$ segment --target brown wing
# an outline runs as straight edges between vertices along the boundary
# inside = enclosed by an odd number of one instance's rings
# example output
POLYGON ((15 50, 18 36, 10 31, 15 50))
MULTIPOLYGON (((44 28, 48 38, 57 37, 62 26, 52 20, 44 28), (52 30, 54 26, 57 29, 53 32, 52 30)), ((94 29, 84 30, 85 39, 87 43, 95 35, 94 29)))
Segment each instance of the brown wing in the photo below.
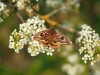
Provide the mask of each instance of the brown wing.
POLYGON ((38 41, 44 45, 44 46, 48 46, 48 42, 47 37, 49 34, 46 32, 49 30, 46 30, 39 32, 34 35, 33 38, 33 39, 38 41))
POLYGON ((72 44, 72 41, 67 37, 59 32, 54 31, 56 32, 54 33, 53 33, 52 37, 52 41, 50 45, 52 48, 59 48, 61 44, 68 44, 66 45, 72 44))
POLYGON ((50 29, 46 30, 36 33, 33 38, 34 39, 40 42, 41 43, 45 46, 49 46, 53 48, 58 48, 60 45, 53 40, 55 40, 55 36, 56 32, 53 28, 48 28, 50 29))
POLYGON ((59 32, 56 32, 55 37, 56 37, 56 41, 60 43, 58 44, 72 44, 72 41, 67 37, 59 32))

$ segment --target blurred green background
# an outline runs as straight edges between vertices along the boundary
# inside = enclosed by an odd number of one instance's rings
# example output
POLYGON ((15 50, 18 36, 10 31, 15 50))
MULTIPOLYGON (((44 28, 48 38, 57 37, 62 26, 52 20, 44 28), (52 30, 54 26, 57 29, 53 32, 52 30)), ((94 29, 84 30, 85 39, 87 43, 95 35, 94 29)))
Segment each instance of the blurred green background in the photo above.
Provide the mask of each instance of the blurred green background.
MULTIPOLYGON (((11 33, 14 29, 16 29, 18 30, 20 22, 21 23, 22 23, 20 19, 17 16, 15 11, 12 15, 7 17, 8 16, 1 15, 4 21, 1 23, 0 24, 0 75, 69 75, 69 74, 62 71, 62 65, 66 63, 66 64, 70 64, 71 63, 67 61, 66 56, 63 56, 63 52, 71 48, 68 46, 61 46, 61 50, 59 53, 56 49, 55 52, 54 51, 53 56, 48 56, 45 54, 40 53, 40 54, 34 57, 30 56, 30 55, 27 51, 27 46, 25 46, 21 51, 20 49, 19 53, 14 53, 16 52, 12 49, 9 49, 8 47, 9 41, 9 37, 11 33)), ((53 15, 52 18, 54 20, 62 25, 62 27, 72 27, 77 32, 79 28, 79 26, 85 23, 89 25, 99 34, 100 34, 100 0, 80 0, 78 4, 81 6, 77 7, 73 6, 67 7, 65 8, 68 10, 64 11, 63 10, 53 15)), ((83 55, 79 55, 78 49, 79 49, 77 45, 75 43, 75 39, 77 38, 77 34, 69 32, 62 31, 61 29, 57 29, 60 31, 64 34, 71 38, 73 42, 73 44, 70 53, 71 54, 77 53, 79 56, 79 60, 80 61, 76 62, 84 66, 84 72, 81 74, 73 74, 76 75, 87 75, 91 74, 94 75, 94 71, 96 70, 100 71, 100 68, 97 68, 95 67, 96 65, 100 67, 100 64, 98 63, 95 65, 91 67, 90 63, 84 64, 84 61, 81 60, 82 56, 83 55)), ((69 0, 62 0, 60 4, 58 2, 58 6, 50 6, 47 4, 47 0, 39 0, 39 3, 40 9, 38 13, 39 14, 44 15, 57 9, 61 6, 64 5, 64 2, 69 1, 71 1, 69 0)), ((28 19, 28 15, 23 11, 18 11, 23 17, 25 20, 28 19)), ((5 0, 0 0, 6 4, 9 4, 9 1, 5 0)), ((36 1, 35 0, 31 0, 31 3, 32 1, 35 5, 36 1)), ((99 74, 95 74, 95 75, 99 75, 100 73, 99 74)), ((67 54, 66 52, 65 54, 67 54)), ((72 1, 74 0, 71 0, 72 1)), ((48 27, 48 24, 47 25, 48 27)))

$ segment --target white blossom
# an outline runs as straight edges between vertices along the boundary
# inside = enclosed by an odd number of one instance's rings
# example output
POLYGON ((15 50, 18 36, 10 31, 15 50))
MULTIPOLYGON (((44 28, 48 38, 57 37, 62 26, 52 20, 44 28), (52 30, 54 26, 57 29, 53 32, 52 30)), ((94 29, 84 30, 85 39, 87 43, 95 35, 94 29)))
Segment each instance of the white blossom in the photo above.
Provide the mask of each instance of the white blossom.
POLYGON ((84 63, 87 63, 88 60, 91 61, 92 66, 94 63, 94 62, 98 61, 97 57, 98 58, 97 54, 99 54, 100 50, 100 38, 98 34, 94 32, 96 31, 94 30, 89 26, 85 24, 81 26, 82 28, 81 32, 80 30, 79 33, 80 37, 77 38, 76 42, 79 43, 80 47, 81 46, 79 50, 80 54, 84 53, 84 57, 83 55, 82 60, 84 60, 84 63))
MULTIPOLYGON (((4 3, 0 2, 0 16, 1 14, 4 9, 5 9, 6 5, 4 3)), ((3 22, 3 19, 0 17, 0 22, 3 22)))
POLYGON ((26 3, 29 3, 31 1, 29 0, 12 0, 12 2, 16 2, 16 5, 20 11, 21 10, 24 9, 26 7, 26 3))
POLYGON ((53 50, 50 46, 47 50, 47 55, 52 55, 50 56, 54 55, 51 53, 54 52, 54 48, 53 50))
POLYGON ((39 1, 37 0, 36 0, 37 2, 39 1))
POLYGON ((67 58, 70 63, 74 63, 73 64, 78 62, 79 58, 78 54, 73 54, 71 55, 67 58))
POLYGON ((32 55, 30 56, 35 56, 39 54, 40 52, 43 53, 47 53, 47 55, 52 55, 50 56, 54 55, 52 54, 54 51, 55 50, 50 47, 45 47, 37 41, 33 39, 34 34, 36 34, 36 33, 46 29, 45 24, 44 26, 45 21, 44 20, 40 20, 38 17, 34 17, 30 19, 28 19, 26 23, 19 24, 19 31, 18 31, 15 29, 11 34, 9 40, 9 48, 14 49, 15 49, 15 52, 19 53, 19 49, 20 50, 25 46, 23 45, 28 45, 28 52, 32 55))
POLYGON ((84 73, 84 69, 83 65, 79 64, 72 65, 70 64, 64 64, 62 67, 62 71, 68 74, 69 75, 82 75, 83 71, 84 73))
POLYGON ((4 19, 0 18, 0 22, 3 22, 3 20, 4 19))
POLYGON ((4 3, 0 2, 0 12, 3 11, 6 6, 4 3))
POLYGON ((46 0, 46 5, 49 7, 53 7, 57 6, 62 3, 64 2, 61 0, 46 0))

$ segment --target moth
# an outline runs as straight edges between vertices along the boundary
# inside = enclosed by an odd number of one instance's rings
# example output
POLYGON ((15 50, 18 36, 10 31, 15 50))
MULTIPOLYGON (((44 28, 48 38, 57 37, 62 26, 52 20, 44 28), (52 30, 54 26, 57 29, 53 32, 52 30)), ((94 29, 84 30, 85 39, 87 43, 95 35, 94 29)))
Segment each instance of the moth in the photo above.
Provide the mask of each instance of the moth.
POLYGON ((39 41, 43 46, 47 47, 48 46, 52 48, 59 48, 60 46, 60 45, 64 44, 68 45, 72 44, 72 41, 67 37, 59 32, 58 32, 52 28, 49 28, 49 29, 41 31, 37 33, 33 36, 33 39, 39 41))

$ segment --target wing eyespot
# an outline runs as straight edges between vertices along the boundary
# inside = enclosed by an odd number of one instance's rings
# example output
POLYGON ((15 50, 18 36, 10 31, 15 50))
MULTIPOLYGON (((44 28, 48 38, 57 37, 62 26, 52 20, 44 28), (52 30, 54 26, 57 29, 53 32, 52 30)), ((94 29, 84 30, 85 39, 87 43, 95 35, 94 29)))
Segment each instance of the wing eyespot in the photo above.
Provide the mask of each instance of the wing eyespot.
POLYGON ((57 43, 57 41, 55 40, 52 42, 57 43))
POLYGON ((62 36, 59 38, 62 40, 64 40, 64 37, 62 36))
POLYGON ((45 35, 42 33, 40 33, 41 38, 43 36, 45 35))

